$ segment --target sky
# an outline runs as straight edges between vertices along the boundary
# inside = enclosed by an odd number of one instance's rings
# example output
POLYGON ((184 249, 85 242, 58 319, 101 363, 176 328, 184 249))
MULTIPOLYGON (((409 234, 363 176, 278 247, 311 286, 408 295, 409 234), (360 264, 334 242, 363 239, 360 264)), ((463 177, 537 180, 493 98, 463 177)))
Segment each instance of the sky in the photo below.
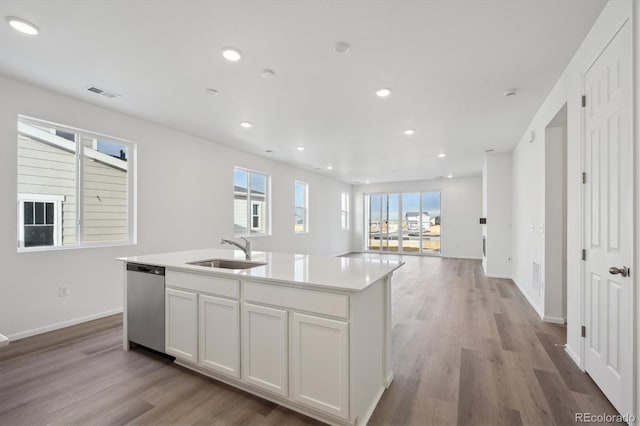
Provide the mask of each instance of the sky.
POLYGON ((123 150, 125 153, 125 158, 128 158, 127 147, 123 145, 117 144, 110 142, 98 140, 97 145, 98 151, 103 153, 117 157, 120 157, 120 150, 123 150))
MULTIPOLYGON (((389 220, 398 220, 399 216, 399 202, 400 194, 372 194, 370 197, 372 209, 370 215, 371 219, 379 220, 380 215, 379 213, 381 198, 383 203, 388 205, 389 213, 389 220)), ((434 217, 440 215, 440 192, 426 192, 422 194, 422 200, 423 212, 428 213, 430 217, 434 217)), ((407 193, 402 195, 403 215, 407 212, 416 212, 420 211, 420 193, 407 193)), ((386 205, 384 209, 386 217, 386 205)))

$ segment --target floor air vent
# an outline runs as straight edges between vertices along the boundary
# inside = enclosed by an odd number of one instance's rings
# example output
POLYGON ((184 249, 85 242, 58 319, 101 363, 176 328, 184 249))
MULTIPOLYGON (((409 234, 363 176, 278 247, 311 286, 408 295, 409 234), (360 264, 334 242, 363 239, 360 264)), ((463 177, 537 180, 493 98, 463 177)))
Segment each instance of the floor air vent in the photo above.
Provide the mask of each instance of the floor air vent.
POLYGON ((539 262, 533 261, 532 264, 532 286, 538 296, 539 295, 541 294, 542 279, 541 274, 541 265, 539 262))

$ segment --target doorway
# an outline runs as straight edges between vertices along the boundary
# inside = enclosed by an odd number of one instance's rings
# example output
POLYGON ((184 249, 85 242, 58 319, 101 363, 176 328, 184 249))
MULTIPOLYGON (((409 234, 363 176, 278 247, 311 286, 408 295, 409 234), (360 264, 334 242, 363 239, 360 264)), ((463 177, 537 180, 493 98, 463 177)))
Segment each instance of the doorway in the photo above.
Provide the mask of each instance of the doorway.
POLYGON ((566 323, 567 313, 567 104, 565 104, 545 128, 545 222, 544 303, 544 317, 545 321, 563 324, 566 323))
POLYGON ((441 194, 437 191, 429 192, 393 193, 365 194, 365 216, 366 251, 381 252, 394 252, 408 254, 420 254, 441 255, 441 194))

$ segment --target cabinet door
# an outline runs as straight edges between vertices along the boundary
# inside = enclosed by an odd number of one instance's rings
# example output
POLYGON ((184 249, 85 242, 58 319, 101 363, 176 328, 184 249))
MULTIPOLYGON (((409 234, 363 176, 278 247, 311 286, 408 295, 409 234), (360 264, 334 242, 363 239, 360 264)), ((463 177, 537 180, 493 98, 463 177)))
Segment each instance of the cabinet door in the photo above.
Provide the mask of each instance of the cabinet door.
POLYGON ((176 358, 192 362, 197 362, 197 329, 198 325, 197 320, 197 294, 190 292, 167 288, 166 293, 166 353, 175 356, 176 358))
POLYGON ((295 401, 348 420, 349 386, 348 324, 344 322, 307 315, 294 313, 291 341, 292 349, 291 371, 293 387, 292 397, 295 401))
POLYGON ((248 383, 283 396, 287 396, 287 382, 288 378, 287 357, 287 311, 247 303, 243 303, 242 348, 242 378, 248 383))
POLYGON ((236 377, 240 377, 239 358, 239 302, 205 295, 199 295, 199 364, 204 368, 236 377))

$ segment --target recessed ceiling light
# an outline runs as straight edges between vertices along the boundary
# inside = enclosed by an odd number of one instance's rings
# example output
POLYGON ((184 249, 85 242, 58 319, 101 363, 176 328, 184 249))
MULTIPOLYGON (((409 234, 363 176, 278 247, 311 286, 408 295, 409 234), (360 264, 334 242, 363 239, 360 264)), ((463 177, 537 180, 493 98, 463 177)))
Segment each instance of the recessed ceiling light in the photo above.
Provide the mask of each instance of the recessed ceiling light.
POLYGON ((446 154, 445 153, 442 153, 438 154, 438 157, 441 158, 445 158, 446 156, 446 154))
POLYGON ((265 153, 273 153, 273 150, 269 149, 265 150, 265 153))
POLYGON ((232 62, 236 62, 240 60, 242 56, 241 52, 234 48, 228 47, 222 49, 222 54, 225 59, 232 62))
POLYGON ((240 126, 246 129, 250 128, 254 125, 251 122, 247 121, 242 121, 240 124, 240 126))
POLYGON ((342 54, 346 53, 350 50, 350 46, 348 43, 344 42, 338 42, 334 47, 334 51, 337 53, 342 54))
POLYGON ((327 170, 332 170, 333 168, 334 167, 330 164, 328 165, 327 166, 327 170))
POLYGON ((381 89, 380 89, 375 92, 376 96, 380 97, 381 98, 385 98, 391 95, 391 89, 387 88, 383 88, 381 89))
POLYGON ((505 91, 503 95, 504 95, 505 98, 512 97, 514 97, 517 93, 517 89, 513 88, 515 89, 509 89, 505 91))
POLYGON ((33 24, 23 19, 11 16, 7 16, 5 19, 14 29, 22 33, 29 35, 37 35, 39 32, 39 28, 33 24))
POLYGON ((446 175, 448 176, 446 177, 450 179, 454 177, 453 176, 452 174, 448 174, 450 175, 446 175))
POLYGON ((306 148, 305 147, 300 145, 301 146, 297 146, 296 149, 299 151, 304 151, 306 148))
POLYGON ((205 93, 209 95, 216 96, 219 94, 218 90, 211 88, 207 88, 206 90, 205 88, 205 93))
POLYGON ((260 73, 261 77, 267 79, 271 79, 275 77, 275 73, 273 70, 269 69, 265 69, 260 73))
POLYGON ((404 135, 409 136, 411 136, 415 134, 415 129, 407 129, 405 130, 404 131, 404 135))
POLYGON ((371 183, 369 182, 371 181, 367 179, 365 182, 367 184, 371 183))

